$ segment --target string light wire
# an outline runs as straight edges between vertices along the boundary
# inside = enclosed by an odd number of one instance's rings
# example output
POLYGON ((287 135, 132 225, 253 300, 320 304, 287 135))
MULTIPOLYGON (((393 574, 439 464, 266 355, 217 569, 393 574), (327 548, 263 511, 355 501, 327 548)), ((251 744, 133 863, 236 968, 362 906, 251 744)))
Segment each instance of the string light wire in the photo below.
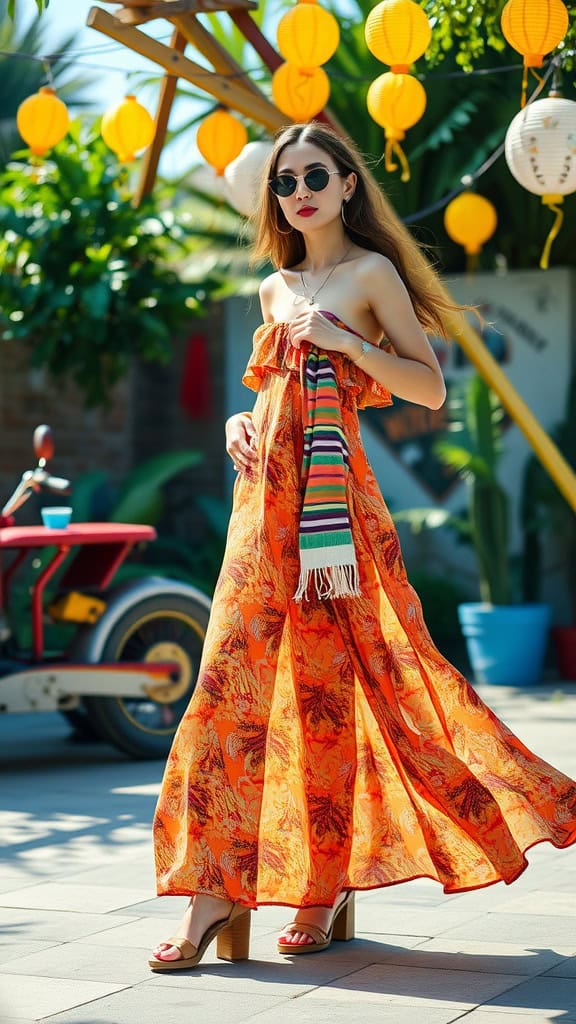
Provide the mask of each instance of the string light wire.
MULTIPOLYGON (((428 206, 403 218, 403 222, 408 225, 432 214, 443 208, 454 198, 462 192, 472 187, 482 175, 491 168, 502 155, 505 149, 505 140, 496 147, 490 156, 474 172, 464 175, 460 180, 460 185, 449 192, 428 206)), ((544 73, 527 102, 526 106, 538 99, 547 82, 552 75, 559 73, 560 58, 554 57, 549 63, 544 73)))

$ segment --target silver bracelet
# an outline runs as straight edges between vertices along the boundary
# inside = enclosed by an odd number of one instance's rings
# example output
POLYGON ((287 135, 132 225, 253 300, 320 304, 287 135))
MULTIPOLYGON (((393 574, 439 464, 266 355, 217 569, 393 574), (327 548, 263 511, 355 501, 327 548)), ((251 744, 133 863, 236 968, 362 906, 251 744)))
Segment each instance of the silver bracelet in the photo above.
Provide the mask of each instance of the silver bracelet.
POLYGON ((361 348, 362 350, 360 355, 357 359, 353 360, 354 364, 358 365, 367 354, 375 348, 371 343, 361 339, 361 348))

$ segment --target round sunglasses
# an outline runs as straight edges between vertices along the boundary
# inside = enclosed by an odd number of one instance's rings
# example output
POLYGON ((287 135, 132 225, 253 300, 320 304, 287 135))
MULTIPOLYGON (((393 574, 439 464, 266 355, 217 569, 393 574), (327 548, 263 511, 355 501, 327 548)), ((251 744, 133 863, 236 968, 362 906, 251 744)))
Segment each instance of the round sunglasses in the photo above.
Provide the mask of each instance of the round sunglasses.
POLYGON ((313 192, 320 192, 328 186, 330 175, 342 173, 339 171, 329 171, 325 168, 321 167, 311 169, 306 174, 297 176, 290 173, 286 173, 280 174, 273 178, 269 182, 269 186, 276 196, 285 198, 293 194, 296 190, 298 181, 302 178, 307 188, 313 192))

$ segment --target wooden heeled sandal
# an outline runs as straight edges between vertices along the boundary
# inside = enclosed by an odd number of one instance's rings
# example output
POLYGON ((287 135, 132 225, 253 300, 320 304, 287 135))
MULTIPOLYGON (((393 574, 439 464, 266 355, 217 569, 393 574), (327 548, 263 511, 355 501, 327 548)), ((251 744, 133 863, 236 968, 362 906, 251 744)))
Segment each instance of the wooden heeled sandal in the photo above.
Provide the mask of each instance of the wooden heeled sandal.
POLYGON ((292 934, 300 932, 310 936, 314 941, 310 943, 289 944, 278 941, 277 948, 279 953, 286 955, 318 952, 327 949, 333 940, 340 941, 351 941, 355 936, 355 914, 354 891, 348 891, 334 913, 329 929, 325 931, 319 927, 310 923, 302 922, 292 922, 282 932, 292 934))
POLYGON ((176 960, 162 960, 154 957, 148 961, 152 971, 168 971, 193 968, 200 962, 213 939, 217 937, 217 958, 232 961, 248 959, 249 955, 250 921, 250 909, 235 903, 227 918, 211 925, 203 935, 197 948, 186 938, 177 936, 169 938, 166 943, 177 947, 182 956, 176 960))

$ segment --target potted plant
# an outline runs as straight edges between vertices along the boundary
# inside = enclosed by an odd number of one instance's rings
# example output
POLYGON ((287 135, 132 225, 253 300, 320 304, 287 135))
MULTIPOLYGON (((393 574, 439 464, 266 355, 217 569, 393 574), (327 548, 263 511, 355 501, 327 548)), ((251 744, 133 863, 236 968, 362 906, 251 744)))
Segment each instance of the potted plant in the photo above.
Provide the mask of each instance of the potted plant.
POLYGON ((453 423, 453 428, 460 429, 464 438, 459 445, 447 439, 437 442, 435 450, 441 460, 465 478, 468 490, 469 534, 476 555, 480 584, 481 602, 466 602, 458 606, 459 618, 475 680, 482 683, 517 685, 535 684, 540 680, 550 620, 550 607, 542 603, 514 603, 509 550, 509 499, 497 476, 502 444, 502 407, 483 379, 477 373, 467 382, 463 410, 465 418, 453 423))
MULTIPOLYGON (((524 534, 523 557, 523 588, 525 597, 530 600, 539 599, 543 557, 543 536, 553 536, 555 550, 565 576, 568 601, 568 612, 564 623, 553 627, 551 633, 560 675, 565 679, 576 680, 576 517, 573 510, 535 457, 533 455, 526 464, 523 483, 521 511, 524 534)), ((576 468, 576 372, 572 377, 568 391, 565 419, 552 430, 552 436, 559 450, 572 468, 576 468)))

